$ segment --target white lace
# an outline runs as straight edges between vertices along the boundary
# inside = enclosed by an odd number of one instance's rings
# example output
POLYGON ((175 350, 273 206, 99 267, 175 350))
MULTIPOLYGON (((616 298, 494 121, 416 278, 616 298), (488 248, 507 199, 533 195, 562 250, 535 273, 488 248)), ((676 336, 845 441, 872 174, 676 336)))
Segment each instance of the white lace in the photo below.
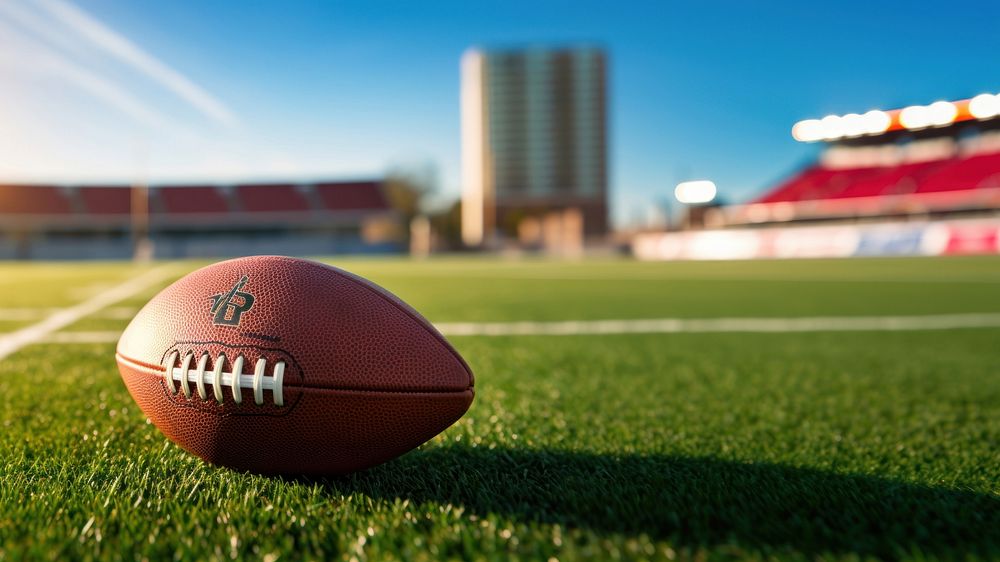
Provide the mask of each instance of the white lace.
POLYGON ((243 373, 244 359, 243 355, 237 355, 229 372, 223 370, 227 357, 221 353, 214 362, 214 369, 210 372, 205 370, 210 356, 205 352, 199 357, 196 367, 191 369, 194 353, 185 354, 178 367, 179 353, 175 351, 167 357, 164 378, 171 393, 176 394, 178 389, 173 381, 180 381, 180 389, 186 398, 190 398, 192 393, 191 382, 194 382, 196 391, 202 400, 207 400, 206 384, 211 384, 215 399, 221 404, 224 398, 223 387, 230 387, 233 400, 238 404, 242 402, 241 388, 253 389, 255 404, 260 405, 264 404, 264 390, 271 390, 275 406, 283 406, 283 377, 286 364, 282 361, 277 361, 270 376, 266 374, 267 360, 263 358, 258 358, 252 375, 243 373))

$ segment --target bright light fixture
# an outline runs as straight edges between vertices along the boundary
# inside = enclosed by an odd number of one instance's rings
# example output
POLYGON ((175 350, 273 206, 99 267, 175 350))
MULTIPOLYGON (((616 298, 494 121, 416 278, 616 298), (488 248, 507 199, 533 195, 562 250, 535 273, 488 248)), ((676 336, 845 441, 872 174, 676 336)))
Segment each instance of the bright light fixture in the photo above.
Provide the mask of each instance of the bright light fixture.
POLYGON ((969 106, 969 112, 975 117, 981 119, 991 118, 1000 115, 1000 95, 985 94, 981 94, 971 99, 969 106))
POLYGON ((888 113, 878 110, 872 110, 867 112, 862 116, 866 134, 879 134, 888 130, 891 124, 891 118, 888 113))
POLYGON ((928 106, 928 119, 930 124, 936 126, 943 126, 952 123, 958 115, 958 109, 955 104, 947 101, 937 101, 928 106))
POLYGON ((925 106, 916 105, 904 108, 899 115, 900 123, 906 128, 912 130, 926 128, 931 124, 931 115, 930 108, 925 106))
POLYGON ((836 115, 828 115, 821 120, 821 124, 823 129, 824 138, 828 140, 833 140, 844 136, 844 131, 842 118, 836 115))
POLYGON ((793 126, 792 131, 793 138, 801 142, 815 142, 824 138, 824 134, 823 125, 821 121, 817 119, 809 119, 800 121, 793 126))
POLYGON ((717 188, 714 182, 707 180, 683 181, 677 185, 675 189, 675 196, 678 201, 685 204, 702 204, 710 202, 717 196, 717 188))
POLYGON ((851 113, 844 115, 841 119, 841 123, 844 136, 849 137, 857 137, 865 134, 865 123, 862 115, 855 113, 851 113))
POLYGON ((820 119, 808 119, 797 122, 792 129, 792 137, 801 142, 832 141, 847 138, 855 138, 867 135, 880 135, 892 129, 903 128, 911 130, 918 130, 933 127, 944 127, 960 121, 967 121, 971 119, 988 119, 1000 117, 1000 93, 996 94, 981 94, 969 100, 949 101, 940 100, 926 105, 915 105, 891 112, 879 110, 871 110, 862 114, 850 113, 843 115, 828 115, 820 119))

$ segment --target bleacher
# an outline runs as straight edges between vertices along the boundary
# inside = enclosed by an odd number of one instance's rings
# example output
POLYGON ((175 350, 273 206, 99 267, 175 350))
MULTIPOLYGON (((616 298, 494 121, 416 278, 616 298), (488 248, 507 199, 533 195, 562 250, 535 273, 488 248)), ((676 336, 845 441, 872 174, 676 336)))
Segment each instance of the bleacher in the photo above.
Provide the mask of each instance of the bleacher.
POLYGON ((925 220, 947 218, 995 218, 1000 216, 1000 95, 988 93, 970 98, 888 110, 869 110, 863 114, 827 115, 820 119, 807 119, 797 122, 791 129, 793 139, 821 147, 819 158, 769 189, 749 203, 702 210, 703 223, 710 227, 775 224, 792 222, 925 220))
POLYGON ((92 216, 111 215, 128 215, 131 211, 131 190, 118 187, 106 187, 88 186, 75 189, 83 206, 84 213, 92 216))
POLYGON ((735 205, 719 210, 715 218, 717 224, 758 224, 805 220, 809 221, 935 214, 968 213, 1000 210, 1000 151, 981 154, 958 154, 948 158, 881 166, 849 167, 831 167, 821 162, 808 166, 777 185, 746 205, 735 205))
POLYGON ((236 186, 235 191, 240 210, 252 213, 304 213, 312 210, 308 200, 298 186, 291 184, 252 184, 236 186))
POLYGON ((925 178, 918 187, 917 192, 924 193, 971 189, 981 189, 1000 188, 1000 152, 991 154, 983 154, 957 159, 940 168, 933 174, 925 178))
POLYGON ((323 183, 315 185, 315 190, 324 209, 334 212, 370 210, 385 208, 389 206, 382 190, 373 182, 341 182, 339 183, 323 183))
POLYGON ((0 185, 0 259, 13 257, 55 259, 96 257, 105 259, 130 257, 134 247, 133 224, 144 224, 158 257, 245 255, 257 253, 328 254, 343 252, 396 251, 400 248, 393 236, 401 230, 396 213, 388 204, 379 181, 328 182, 218 185, 154 185, 140 192, 126 185, 0 185), (138 209, 133 217, 133 201, 147 203, 138 209))
POLYGON ((0 185, 0 216, 29 218, 27 217, 61 216, 67 215, 73 212, 71 201, 67 195, 60 187, 52 186, 18 185, 0 185))
POLYGON ((231 212, 230 205, 223 193, 215 186, 166 186, 156 189, 160 204, 157 210, 164 213, 175 216, 215 214, 223 214, 231 212))

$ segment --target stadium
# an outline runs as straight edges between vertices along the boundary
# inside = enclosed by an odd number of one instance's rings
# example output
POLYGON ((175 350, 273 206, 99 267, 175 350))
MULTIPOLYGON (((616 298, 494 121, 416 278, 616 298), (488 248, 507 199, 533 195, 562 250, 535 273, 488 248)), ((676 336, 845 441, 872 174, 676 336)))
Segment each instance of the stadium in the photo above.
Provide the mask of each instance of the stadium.
POLYGON ((1000 136, 997 118, 1000 108, 1000 98, 992 94, 981 94, 971 99, 937 102, 888 111, 877 110, 801 121, 792 128, 792 135, 800 142, 822 142, 825 146, 818 161, 794 173, 747 204, 708 208, 698 215, 706 230, 694 233, 637 236, 635 254, 642 259, 720 259, 985 254, 999 254, 1000 208, 1000 136))
POLYGON ((664 560, 1000 560, 1000 101, 993 63, 964 55, 996 49, 992 18, 969 18, 959 30, 942 27, 935 14, 871 6, 748 7, 513 3, 490 6, 259 3, 255 5, 33 0, 0 4, 0 392, 0 561, 9 560, 664 560), (891 66, 879 54, 888 16, 902 28, 891 66))

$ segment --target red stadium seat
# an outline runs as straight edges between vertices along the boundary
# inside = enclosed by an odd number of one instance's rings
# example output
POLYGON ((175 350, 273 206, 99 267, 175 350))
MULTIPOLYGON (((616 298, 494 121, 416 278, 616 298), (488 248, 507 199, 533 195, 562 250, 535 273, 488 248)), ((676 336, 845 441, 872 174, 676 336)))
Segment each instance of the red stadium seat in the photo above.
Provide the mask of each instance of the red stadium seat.
POLYGON ((844 189, 837 193, 831 194, 831 198, 873 197, 887 195, 904 195, 916 192, 920 179, 943 165, 941 161, 906 164, 887 168, 881 168, 879 172, 870 174, 866 177, 857 177, 844 189))
POLYGON ((817 166, 804 171, 760 198, 757 202, 799 201, 819 199, 830 199, 962 190, 992 187, 1000 187, 1000 152, 950 160, 907 164, 889 167, 833 171, 817 166))
POLYGON ((779 186, 756 201, 758 203, 788 202, 822 200, 832 198, 856 182, 879 173, 881 169, 875 168, 836 170, 817 166, 805 170, 779 186))
POLYGON ((165 213, 172 214, 228 213, 230 209, 228 203, 218 188, 211 186, 169 186, 156 188, 165 213))
POLYGON ((248 212, 300 212, 310 210, 310 205, 302 193, 293 184, 255 184, 237 186, 236 193, 242 210, 248 212))
POLYGON ((72 213, 73 209, 70 200, 60 188, 54 186, 34 185, 0 185, 0 214, 66 215, 72 213))
POLYGON ((131 210, 131 204, 132 190, 127 187, 81 187, 77 189, 85 210, 88 214, 99 215, 116 215, 129 214, 131 210))
POLYGON ((777 220, 781 221, 812 217, 867 216, 975 208, 995 207, 1000 196, 1000 152, 973 156, 881 167, 833 170, 818 165, 805 169, 773 189, 746 207, 745 214, 730 213, 747 221, 777 220))
POLYGON ((315 189, 324 209, 330 211, 381 210, 388 209, 388 204, 383 194, 380 182, 341 182, 317 184, 315 189))
POLYGON ((979 188, 1000 187, 1000 153, 992 153, 973 156, 950 161, 949 165, 938 170, 933 174, 925 178, 918 187, 917 192, 924 193, 975 189, 979 188))

